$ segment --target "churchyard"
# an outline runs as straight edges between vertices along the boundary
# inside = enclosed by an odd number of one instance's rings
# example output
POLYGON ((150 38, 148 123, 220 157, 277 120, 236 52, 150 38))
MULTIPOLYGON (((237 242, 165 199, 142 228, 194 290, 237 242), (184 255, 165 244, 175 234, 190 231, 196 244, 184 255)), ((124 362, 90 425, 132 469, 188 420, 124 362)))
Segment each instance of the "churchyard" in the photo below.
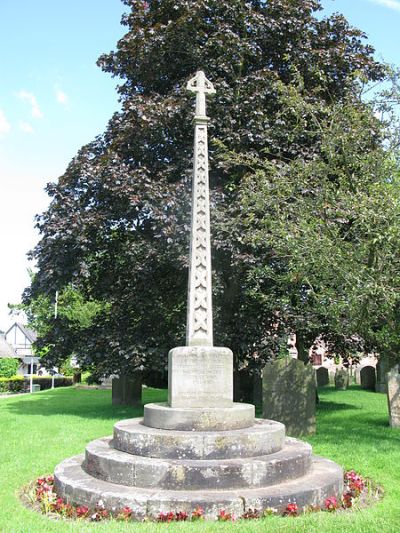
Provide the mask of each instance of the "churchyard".
MULTIPOLYGON (((24 507, 19 500, 18 494, 23 486, 39 476, 51 474, 58 463, 66 457, 79 453, 89 441, 112 433, 113 424, 122 419, 142 415, 142 408, 135 409, 111 406, 111 391, 63 388, 1 400, 0 409, 1 442, 0 453, 0 531, 26 532, 45 531, 204 531, 308 531, 391 532, 397 531, 400 518, 399 500, 400 496, 400 431, 391 429, 388 424, 386 395, 363 390, 355 384, 346 391, 336 391, 333 386, 320 389, 321 401, 317 410, 317 433, 304 439, 313 446, 314 453, 331 458, 346 469, 354 469, 364 477, 374 480, 384 491, 384 497, 367 508, 332 513, 324 512, 306 514, 298 517, 269 517, 259 520, 223 523, 219 522, 157 524, 153 523, 125 523, 110 521, 104 523, 74 522, 50 519, 24 507)), ((143 402, 160 402, 166 400, 167 390, 144 389, 143 402)))
MULTIPOLYGON (((168 30, 154 71, 144 65, 140 84, 133 73, 133 115, 128 103, 110 125, 107 135, 84 149, 49 193, 54 197, 40 227, 42 238, 33 254, 39 265, 24 305, 42 331, 35 345, 52 366, 76 354, 76 364, 96 382, 113 375, 119 384, 111 391, 74 387, 3 399, 0 408, 1 437, 0 531, 134 530, 341 531, 397 531, 400 517, 399 366, 386 375, 398 360, 398 177, 398 150, 389 156, 382 141, 394 133, 377 121, 372 105, 365 105, 356 94, 360 82, 384 80, 384 70, 355 38, 363 35, 332 19, 340 40, 311 14, 320 4, 299 1, 306 11, 297 16, 295 50, 301 50, 305 25, 312 41, 287 69, 288 55, 275 59, 275 26, 266 28, 272 16, 284 27, 293 2, 272 1, 265 3, 235 2, 232 28, 243 24, 237 40, 225 45, 223 57, 241 57, 238 70, 223 58, 220 67, 208 57, 186 62, 165 59, 174 47, 168 30), (335 58, 331 66, 319 52, 343 40, 352 46, 348 68, 335 58), (313 345, 321 336, 335 367, 315 369, 309 360, 313 345), (122 404, 138 375, 137 387, 168 381, 168 389, 144 387, 142 403, 122 404), (378 367, 361 368, 355 385, 348 369, 367 353, 379 357, 378 367), (235 380, 240 373, 253 381, 253 398, 236 397, 235 380), (81 197, 81 212, 60 207, 67 193, 71 206, 81 197), (51 293, 58 286, 54 311, 51 293), (264 69, 276 68, 276 77, 264 69), (303 56, 310 49, 317 55, 303 56)), ((102 56, 99 63, 112 73, 119 61, 131 77, 131 56, 147 46, 134 44, 146 22, 159 31, 157 4, 140 2, 129 21, 133 51, 102 56)), ((187 23, 185 2, 177 2, 177 31, 187 23)), ((210 24, 211 12, 199 12, 199 19, 210 24)))

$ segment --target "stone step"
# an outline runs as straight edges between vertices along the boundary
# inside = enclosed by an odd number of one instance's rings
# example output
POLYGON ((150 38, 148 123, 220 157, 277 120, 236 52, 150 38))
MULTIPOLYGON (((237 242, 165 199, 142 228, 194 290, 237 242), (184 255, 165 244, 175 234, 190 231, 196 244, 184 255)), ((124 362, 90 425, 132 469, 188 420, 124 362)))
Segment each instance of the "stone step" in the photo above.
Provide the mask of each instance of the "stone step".
POLYGON ((283 449, 273 454, 251 458, 242 458, 218 460, 159 459, 133 455, 117 450, 113 447, 111 437, 95 440, 87 445, 83 468, 92 476, 109 482, 123 485, 147 488, 157 487, 168 490, 229 490, 242 487, 246 488, 263 487, 280 483, 303 476, 308 472, 311 465, 311 456, 312 450, 310 445, 292 438, 287 438, 283 449))
POLYGON ((144 406, 144 413, 143 422, 145 426, 160 429, 179 431, 227 431, 252 427, 254 423, 255 413, 255 409, 254 405, 242 403, 233 403, 231 407, 208 407, 200 408, 170 407, 168 403, 149 403, 144 406))
POLYGON ((252 427, 244 430, 240 429, 221 432, 208 432, 176 431, 151 428, 144 425, 142 419, 135 418, 121 421, 115 424, 113 444, 114 448, 135 455, 167 459, 229 459, 241 457, 252 457, 271 454, 277 452, 282 448, 285 438, 285 428, 283 424, 271 420, 257 419, 252 427))
POLYGON ((71 503, 79 505, 83 504, 93 508, 100 500, 108 510, 116 510, 127 506, 132 509, 137 519, 142 519, 146 516, 155 518, 161 512, 184 511, 190 514, 198 505, 205 511, 206 519, 214 519, 222 508, 238 517, 249 508, 261 510, 268 508, 275 508, 282 512, 289 503, 296 503, 301 509, 309 505, 322 506, 326 498, 331 496, 340 497, 343 491, 343 470, 335 463, 326 459, 313 457, 312 467, 306 476, 274 486, 252 489, 238 489, 230 491, 219 490, 183 491, 162 490, 158 488, 148 489, 118 485, 92 477, 82 468, 83 454, 63 461, 55 468, 55 487, 58 495, 71 503))

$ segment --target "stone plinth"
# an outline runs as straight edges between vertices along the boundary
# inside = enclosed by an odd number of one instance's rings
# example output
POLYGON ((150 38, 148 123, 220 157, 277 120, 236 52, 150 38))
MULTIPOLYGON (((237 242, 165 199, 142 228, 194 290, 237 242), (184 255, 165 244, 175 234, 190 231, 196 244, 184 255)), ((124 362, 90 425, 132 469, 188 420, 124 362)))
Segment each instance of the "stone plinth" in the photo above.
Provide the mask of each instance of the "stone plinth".
POLYGON ((208 346, 188 346, 174 348, 169 352, 168 361, 169 392, 168 397, 169 406, 175 408, 182 408, 233 407, 233 355, 230 349, 208 346))
POLYGON ((263 370, 263 418, 277 420, 285 425, 287 433, 292 436, 299 436, 314 433, 315 429, 316 390, 314 368, 310 365, 305 365, 302 361, 290 358, 276 360, 266 365, 263 370))
POLYGON ((254 416, 255 410, 254 405, 238 403, 233 403, 232 407, 184 408, 172 408, 166 404, 147 404, 144 409, 144 424, 149 427, 168 430, 189 431, 225 431, 231 429, 241 429, 251 427, 254 423, 254 416))
POLYGON ((395 366, 387 375, 387 387, 389 415, 389 422, 391 427, 396 428, 400 427, 400 380, 399 367, 395 366))

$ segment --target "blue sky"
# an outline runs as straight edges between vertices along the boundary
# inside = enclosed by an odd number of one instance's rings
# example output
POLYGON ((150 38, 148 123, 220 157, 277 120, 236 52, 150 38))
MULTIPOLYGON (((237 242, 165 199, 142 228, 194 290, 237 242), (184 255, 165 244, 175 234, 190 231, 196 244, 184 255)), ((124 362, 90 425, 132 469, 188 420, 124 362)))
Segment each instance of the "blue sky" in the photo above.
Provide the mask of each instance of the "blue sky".
MULTIPOLYGON (((112 50, 126 29, 120 25, 120 18, 126 7, 118 0, 0 0, 0 234, 1 250, 0 273, 0 329, 6 329, 12 320, 8 315, 7 302, 17 303, 24 288, 29 282, 26 252, 33 247, 38 238, 33 222, 34 215, 44 210, 48 201, 43 189, 47 182, 57 179, 79 148, 104 130, 108 120, 119 107, 115 86, 117 82, 98 68, 95 63, 100 54, 112 50)), ((326 15, 336 11, 342 12, 351 23, 366 32, 378 58, 400 66, 400 0, 322 0, 326 15)))

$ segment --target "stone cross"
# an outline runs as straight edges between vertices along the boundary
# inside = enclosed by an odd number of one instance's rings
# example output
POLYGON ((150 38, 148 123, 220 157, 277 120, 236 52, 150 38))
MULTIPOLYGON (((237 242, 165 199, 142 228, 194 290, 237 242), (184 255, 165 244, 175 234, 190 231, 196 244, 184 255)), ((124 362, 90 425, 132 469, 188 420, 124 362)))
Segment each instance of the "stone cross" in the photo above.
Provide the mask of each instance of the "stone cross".
POLYGON ((196 112, 195 119, 205 119, 208 121, 206 114, 206 94, 215 94, 215 90, 212 83, 206 78, 203 71, 198 71, 195 77, 190 80, 187 85, 187 89, 188 91, 196 93, 196 112))
POLYGON ((187 89, 192 92, 196 93, 196 113, 194 119, 195 126, 193 178, 192 191, 192 211, 189 268, 188 303, 186 341, 187 346, 213 346, 212 298, 211 262, 210 239, 209 188, 207 123, 209 119, 206 115, 206 94, 214 94, 215 90, 211 82, 207 80, 203 71, 198 71, 195 77, 188 82, 187 89))

